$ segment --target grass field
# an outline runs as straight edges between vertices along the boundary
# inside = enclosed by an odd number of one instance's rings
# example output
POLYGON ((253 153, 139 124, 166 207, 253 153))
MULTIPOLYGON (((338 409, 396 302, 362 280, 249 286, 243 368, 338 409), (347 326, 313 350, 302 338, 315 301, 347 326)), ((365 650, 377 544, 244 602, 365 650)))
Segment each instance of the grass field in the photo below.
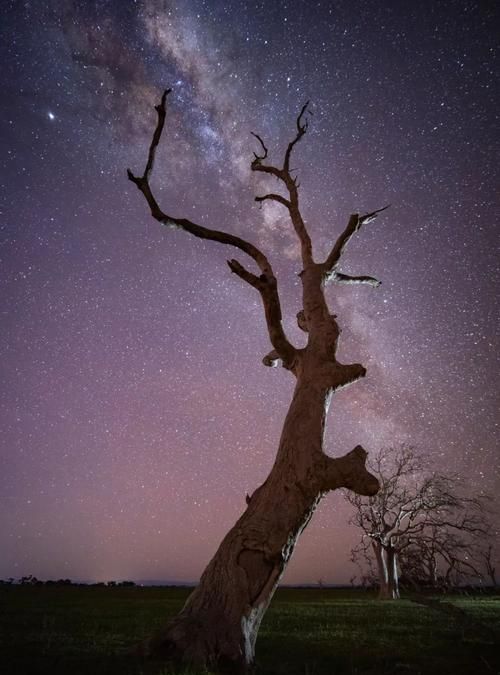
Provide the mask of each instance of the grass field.
MULTIPOLYGON (((423 675, 490 675, 500 673, 500 596, 448 597, 448 601, 463 608, 470 620, 464 620, 409 601, 379 602, 368 592, 331 589, 285 589, 278 591, 262 625, 257 645, 257 674, 262 675, 374 675, 378 674, 423 675)), ((181 588, 18 587, 0 587, 0 672, 4 675, 168 675, 171 671, 160 664, 142 662, 127 653, 129 647, 148 635, 181 607, 190 590, 181 588)))

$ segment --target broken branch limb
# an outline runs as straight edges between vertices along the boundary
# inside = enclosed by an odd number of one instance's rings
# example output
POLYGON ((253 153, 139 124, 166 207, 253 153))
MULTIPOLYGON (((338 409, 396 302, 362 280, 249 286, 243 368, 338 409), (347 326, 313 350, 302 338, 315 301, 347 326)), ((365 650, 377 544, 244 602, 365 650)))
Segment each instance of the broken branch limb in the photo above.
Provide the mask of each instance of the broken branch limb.
POLYGON ((341 488, 346 488, 353 491, 358 495, 369 496, 375 495, 379 489, 379 482, 376 477, 366 469, 366 461, 368 454, 361 445, 357 445, 353 450, 342 457, 338 458, 332 458, 325 455, 325 463, 323 489, 326 491, 341 488))
POLYGON ((227 261, 228 265, 232 272, 254 287, 259 289, 259 277, 250 272, 243 267, 243 265, 236 260, 232 259, 227 261))
POLYGON ((335 269, 347 244, 355 233, 360 229, 362 225, 370 223, 376 218, 378 214, 390 207, 388 205, 382 208, 361 216, 358 214, 352 214, 345 229, 340 235, 334 245, 328 257, 324 263, 325 275, 330 276, 335 269))
POLYGON ((258 154, 254 151, 254 158, 251 164, 251 170, 253 171, 267 173, 273 175, 279 179, 284 180, 284 176, 282 171, 276 167, 269 165, 262 164, 263 160, 267 159, 268 153, 268 149, 261 137, 261 136, 254 132, 250 132, 258 141, 262 149, 263 154, 258 154))
POLYGON ((370 285, 374 287, 377 287, 381 285, 381 282, 375 278, 370 276, 352 276, 336 272, 333 275, 333 280, 338 283, 345 284, 361 284, 370 285))
POLYGON ((266 201, 266 200, 275 201, 281 204, 290 210, 291 205, 290 201, 281 195, 274 193, 270 193, 262 196, 256 196, 255 201, 260 203, 266 201))
POLYGON ((333 389, 335 390, 348 385, 358 380, 366 375, 366 368, 360 364, 356 363, 350 364, 342 364, 337 361, 331 365, 331 371, 332 375, 331 382, 333 389))

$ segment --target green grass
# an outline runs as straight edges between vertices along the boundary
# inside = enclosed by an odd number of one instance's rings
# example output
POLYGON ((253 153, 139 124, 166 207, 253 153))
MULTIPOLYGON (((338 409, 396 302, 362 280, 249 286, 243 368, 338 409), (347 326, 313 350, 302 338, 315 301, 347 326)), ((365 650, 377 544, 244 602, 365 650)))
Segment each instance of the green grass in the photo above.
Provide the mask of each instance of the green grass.
MULTIPOLYGON (((257 675, 418 675, 494 675, 500 673, 500 645, 495 643, 495 635, 500 635, 500 596, 448 597, 448 601, 462 608, 473 621, 462 621, 441 612, 408 601, 380 602, 367 592, 330 589, 279 589, 262 625, 257 645, 257 675)), ((130 647, 164 624, 166 619, 180 609, 189 591, 177 588, 0 587, 0 672, 4 675, 168 675, 173 671, 160 664, 144 663, 128 653, 130 647)))

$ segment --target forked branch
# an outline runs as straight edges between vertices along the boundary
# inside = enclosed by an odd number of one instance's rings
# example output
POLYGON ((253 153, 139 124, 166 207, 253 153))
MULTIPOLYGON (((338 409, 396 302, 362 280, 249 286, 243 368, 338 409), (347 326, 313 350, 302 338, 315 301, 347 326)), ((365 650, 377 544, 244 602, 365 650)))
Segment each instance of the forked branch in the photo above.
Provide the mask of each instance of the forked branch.
POLYGON ((372 222, 378 214, 389 208, 389 204, 387 206, 365 215, 361 216, 358 214, 352 214, 349 219, 347 226, 338 238, 324 264, 326 273, 329 273, 335 269, 339 262, 343 252, 346 246, 354 234, 365 224, 372 222))
POLYGON ((366 276, 350 276, 337 272, 337 267, 346 246, 352 237, 362 226, 371 222, 376 218, 378 214, 386 210, 391 205, 387 205, 383 207, 365 215, 353 214, 350 217, 347 225, 336 241, 329 255, 323 264, 324 273, 326 282, 333 280, 340 283, 361 284, 368 284, 376 287, 381 283, 372 277, 366 276))
MULTIPOLYGON (((225 232, 204 227, 184 218, 178 218, 164 212, 160 207, 151 189, 149 181, 153 170, 156 153, 164 127, 166 115, 166 97, 171 93, 171 89, 166 89, 161 98, 160 104, 155 106, 157 114, 157 122, 149 148, 147 160, 143 176, 135 176, 131 170, 127 169, 128 178, 134 183, 144 196, 151 210, 152 216, 163 225, 174 228, 179 228, 199 238, 218 242, 227 245, 234 246, 248 255, 255 261, 261 272, 259 277, 245 269, 241 264, 234 260, 228 262, 231 270, 259 291, 263 301, 269 334, 272 345, 285 365, 293 361, 295 349, 286 338, 281 322, 281 311, 276 279, 270 263, 266 256, 254 245, 239 237, 225 232)), ((266 156, 267 151, 263 145, 266 156)))
POLYGON ((288 209, 293 226, 300 241, 302 261, 305 266, 312 264, 312 243, 299 209, 298 190, 297 180, 290 174, 290 158, 294 147, 306 133, 308 126, 308 120, 306 116, 309 100, 303 106, 296 120, 297 132, 294 138, 288 145, 284 157, 283 166, 279 168, 263 162, 268 158, 268 149, 261 137, 252 131, 252 135, 258 140, 262 150, 261 154, 254 153, 254 158, 251 164, 252 171, 264 173, 274 176, 283 182, 289 194, 289 199, 275 193, 271 193, 254 198, 258 202, 269 200, 279 202, 288 209))
POLYGON ((263 274, 272 274, 272 268, 267 258, 257 247, 237 236, 221 231, 210 229, 199 225, 185 218, 177 218, 161 210, 150 188, 149 181, 152 171, 157 148, 163 131, 166 114, 166 98, 172 89, 167 89, 163 94, 159 105, 155 106, 158 117, 157 123, 149 149, 146 166, 142 176, 135 176, 129 168, 127 171, 128 177, 138 188, 142 192, 148 203, 153 217, 164 225, 182 229, 197 237, 237 247, 255 260, 263 274))

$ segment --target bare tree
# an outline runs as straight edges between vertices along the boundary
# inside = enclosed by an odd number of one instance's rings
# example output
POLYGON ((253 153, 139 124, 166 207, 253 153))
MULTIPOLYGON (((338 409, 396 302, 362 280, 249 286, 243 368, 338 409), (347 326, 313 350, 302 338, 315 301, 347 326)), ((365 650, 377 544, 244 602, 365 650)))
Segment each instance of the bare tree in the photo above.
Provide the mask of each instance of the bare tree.
POLYGON ((146 649, 198 664, 230 664, 235 669, 245 669, 253 663, 256 638, 261 620, 294 549, 298 537, 309 521, 320 500, 329 490, 344 487, 363 495, 373 495, 378 489, 378 481, 365 469, 366 451, 359 445, 343 457, 331 458, 323 450, 325 421, 332 393, 364 376, 365 368, 359 364, 343 365, 336 358, 340 329, 325 300, 324 287, 328 282, 376 286, 380 283, 372 277, 345 275, 338 270, 342 253, 353 235, 376 218, 381 209, 365 215, 353 214, 324 262, 315 262, 310 237, 299 207, 298 183, 290 167, 291 154, 308 129, 308 103, 303 106, 297 119, 295 136, 287 146, 281 167, 268 163, 268 149, 260 136, 255 134, 260 150, 255 154, 250 169, 278 180, 287 196, 271 192, 255 198, 257 202, 278 202, 287 211, 300 245, 303 307, 297 314, 298 325, 308 336, 305 348, 294 347, 283 329, 277 280, 268 257, 253 244, 235 235, 201 226, 187 219, 170 215, 161 209, 150 187, 150 180, 157 148, 165 123, 167 90, 156 108, 158 117, 143 175, 137 177, 128 169, 128 176, 144 196, 155 219, 169 228, 181 229, 194 236, 234 247, 252 259, 258 269, 257 273, 246 269, 236 258, 228 261, 230 270, 260 293, 272 350, 262 359, 265 366, 275 366, 280 362, 296 379, 296 387, 284 424, 274 465, 264 483, 247 499, 246 509, 222 542, 181 612, 156 636, 148 642, 146 649))
POLYGON ((389 448, 381 450, 367 466, 378 477, 381 487, 377 494, 367 499, 351 493, 345 493, 346 500, 356 508, 351 521, 362 530, 361 542, 351 551, 351 559, 362 571, 362 582, 379 585, 379 597, 385 599, 399 599, 399 575, 414 586, 418 585, 451 587, 470 579, 481 580, 479 553, 490 530, 486 515, 487 497, 467 497, 460 493, 458 477, 426 472, 422 456, 412 447, 402 446, 398 449, 389 448))

